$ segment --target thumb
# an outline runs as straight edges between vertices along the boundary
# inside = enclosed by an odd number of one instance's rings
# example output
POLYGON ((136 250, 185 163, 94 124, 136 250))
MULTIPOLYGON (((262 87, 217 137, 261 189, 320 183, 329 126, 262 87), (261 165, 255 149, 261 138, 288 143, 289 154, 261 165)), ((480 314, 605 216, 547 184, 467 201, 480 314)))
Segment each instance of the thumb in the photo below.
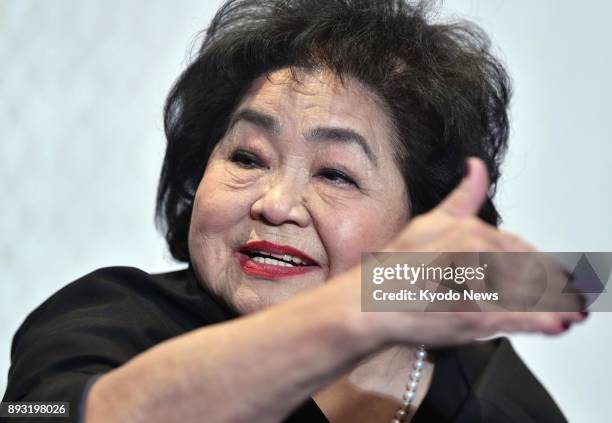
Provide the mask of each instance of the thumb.
POLYGON ((467 217, 477 215, 487 197, 487 193, 489 188, 489 178, 487 169, 485 163, 480 159, 473 157, 467 159, 467 173, 456 188, 434 209, 434 212, 445 213, 454 217, 467 217))

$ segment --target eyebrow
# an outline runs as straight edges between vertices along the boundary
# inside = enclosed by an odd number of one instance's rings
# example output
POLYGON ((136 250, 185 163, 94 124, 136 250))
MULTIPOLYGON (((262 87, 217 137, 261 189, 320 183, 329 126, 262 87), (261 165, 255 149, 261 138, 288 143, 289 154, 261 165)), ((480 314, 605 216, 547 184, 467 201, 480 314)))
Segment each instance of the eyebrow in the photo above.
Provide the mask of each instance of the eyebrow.
POLYGON ((265 131, 276 135, 280 134, 280 125, 278 121, 270 115, 247 108, 246 108, 239 111, 231 120, 228 130, 233 128, 238 122, 243 121, 250 123, 265 130, 265 131))
MULTIPOLYGON (((307 141, 322 141, 352 144, 359 146, 374 165, 377 166, 377 161, 365 138, 360 134, 352 129, 339 127, 318 127, 308 131, 305 137, 307 141)), ((233 128, 239 121, 244 121, 254 125, 269 133, 276 135, 280 135, 280 123, 273 116, 248 108, 246 108, 239 111, 231 120, 228 130, 233 128)))
POLYGON ((352 129, 337 127, 318 127, 313 129, 306 134, 306 139, 313 141, 327 141, 352 144, 358 145, 364 152, 370 161, 377 167, 377 161, 375 156, 369 147, 364 137, 352 129))

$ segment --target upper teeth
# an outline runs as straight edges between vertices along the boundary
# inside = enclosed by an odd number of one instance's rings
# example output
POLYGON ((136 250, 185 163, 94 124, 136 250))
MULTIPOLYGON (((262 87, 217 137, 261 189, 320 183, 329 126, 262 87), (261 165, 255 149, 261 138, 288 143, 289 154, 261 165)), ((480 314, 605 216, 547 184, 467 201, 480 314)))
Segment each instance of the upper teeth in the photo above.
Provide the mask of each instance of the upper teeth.
MULTIPOLYGON (((287 254, 275 254, 262 251, 257 251, 257 253, 263 255, 287 262, 292 262, 298 265, 305 263, 305 261, 297 257, 287 254)), ((267 258, 264 260, 268 260, 267 258)), ((276 263, 271 263, 274 264, 276 263)))
POLYGON ((252 258, 253 261, 257 263, 264 264, 279 266, 284 267, 294 267, 294 264, 287 262, 275 259, 276 258, 266 257, 257 256, 252 258))

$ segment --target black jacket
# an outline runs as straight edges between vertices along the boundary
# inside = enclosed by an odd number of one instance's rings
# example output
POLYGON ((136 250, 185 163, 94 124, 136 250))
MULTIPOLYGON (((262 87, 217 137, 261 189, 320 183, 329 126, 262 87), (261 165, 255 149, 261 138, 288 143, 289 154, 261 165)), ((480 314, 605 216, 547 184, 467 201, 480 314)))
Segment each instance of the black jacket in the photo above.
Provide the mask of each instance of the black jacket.
MULTIPOLYGON (((11 352, 12 363, 9 372, 8 386, 3 401, 68 401, 70 405, 70 418, 64 421, 79 422, 85 389, 95 377, 121 365, 136 355, 165 340, 202 326, 225 321, 237 316, 218 299, 199 285, 190 269, 153 276, 135 268, 115 267, 98 270, 64 287, 30 314, 14 336, 11 352)), ((412 422, 449 422, 566 422, 556 404, 515 353, 507 339, 499 338, 462 347, 434 350, 435 366, 431 387, 412 422)), ((287 422, 328 422, 311 398, 288 418, 287 422)), ((42 422, 41 418, 32 418, 32 422, 42 422)), ((54 417, 53 422, 63 421, 54 417)))

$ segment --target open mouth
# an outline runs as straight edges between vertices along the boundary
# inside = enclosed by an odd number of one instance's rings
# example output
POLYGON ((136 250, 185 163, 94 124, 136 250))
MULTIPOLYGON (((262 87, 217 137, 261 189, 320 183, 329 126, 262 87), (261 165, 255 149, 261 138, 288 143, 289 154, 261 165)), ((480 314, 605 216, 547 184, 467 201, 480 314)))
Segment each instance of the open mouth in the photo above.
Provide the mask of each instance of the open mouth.
POLYGON ((240 247, 237 251, 237 257, 242 268, 247 274, 268 279, 275 279, 303 274, 319 267, 317 263, 307 255, 299 250, 289 246, 275 244, 267 241, 251 241, 240 247))

